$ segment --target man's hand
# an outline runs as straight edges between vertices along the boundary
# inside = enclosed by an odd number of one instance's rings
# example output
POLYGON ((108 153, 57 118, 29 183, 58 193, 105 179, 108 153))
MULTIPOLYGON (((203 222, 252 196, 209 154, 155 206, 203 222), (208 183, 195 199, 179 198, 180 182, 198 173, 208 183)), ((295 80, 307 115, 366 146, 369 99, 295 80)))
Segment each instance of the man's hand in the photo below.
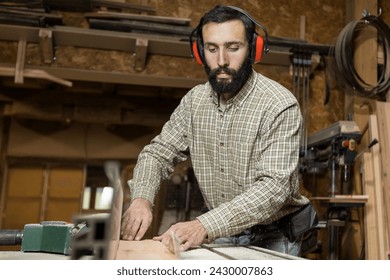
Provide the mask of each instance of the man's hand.
POLYGON ((122 223, 121 230, 122 238, 125 240, 141 240, 145 233, 149 227, 152 221, 152 215, 151 204, 147 199, 138 198, 133 201, 129 207, 125 212, 122 218, 122 223))
POLYGON ((172 239, 172 232, 178 241, 180 246, 180 251, 185 251, 191 248, 196 247, 200 245, 204 242, 207 237, 207 231, 198 219, 192 221, 186 222, 182 222, 172 225, 166 232, 159 236, 153 238, 153 240, 160 241, 167 247, 169 247, 170 240, 172 239))

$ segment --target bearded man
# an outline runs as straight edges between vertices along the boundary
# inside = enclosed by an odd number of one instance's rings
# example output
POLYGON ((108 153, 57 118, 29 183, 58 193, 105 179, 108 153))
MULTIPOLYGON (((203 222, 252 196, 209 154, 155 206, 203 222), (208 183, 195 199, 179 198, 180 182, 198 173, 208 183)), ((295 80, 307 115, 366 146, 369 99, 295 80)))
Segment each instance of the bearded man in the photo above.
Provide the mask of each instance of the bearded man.
POLYGON ((299 255, 302 238, 298 237, 292 241, 286 234, 286 217, 309 203, 308 199, 300 194, 298 166, 302 119, 299 103, 291 92, 276 82, 255 71, 252 67, 266 50, 266 42, 255 30, 259 24, 240 8, 228 6, 217 6, 202 17, 193 33, 197 35, 195 42, 191 42, 191 50, 198 63, 202 64, 208 77, 208 82, 194 87, 183 98, 160 133, 140 152, 132 180, 128 182, 131 190, 132 202, 123 215, 122 226, 122 238, 126 240, 141 240, 152 221, 152 206, 162 180, 167 179, 176 165, 189 157, 208 211, 192 220, 174 224, 165 233, 153 238, 168 246, 172 233, 176 236, 183 251, 206 242, 254 245, 293 255, 299 255))

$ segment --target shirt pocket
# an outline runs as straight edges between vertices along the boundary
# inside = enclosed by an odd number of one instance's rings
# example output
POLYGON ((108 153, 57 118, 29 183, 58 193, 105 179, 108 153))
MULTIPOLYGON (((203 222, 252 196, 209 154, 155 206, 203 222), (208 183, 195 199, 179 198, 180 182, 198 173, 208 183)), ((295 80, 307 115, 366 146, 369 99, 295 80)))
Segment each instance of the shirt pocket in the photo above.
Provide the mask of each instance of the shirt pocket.
POLYGON ((246 185, 252 183, 254 179, 253 173, 255 166, 251 166, 253 151, 253 145, 246 143, 237 142, 232 145, 231 155, 229 164, 231 169, 231 173, 233 182, 236 186, 244 188, 246 185))

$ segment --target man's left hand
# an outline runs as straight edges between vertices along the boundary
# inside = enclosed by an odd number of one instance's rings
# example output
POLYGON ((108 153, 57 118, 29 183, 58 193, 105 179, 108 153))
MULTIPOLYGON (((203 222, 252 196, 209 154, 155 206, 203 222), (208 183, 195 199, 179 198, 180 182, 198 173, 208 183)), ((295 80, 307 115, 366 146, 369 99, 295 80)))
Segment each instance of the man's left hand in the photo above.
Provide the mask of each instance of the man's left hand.
POLYGON ((167 247, 169 247, 169 243, 172 238, 172 232, 180 244, 180 251, 185 251, 191 248, 196 247, 202 244, 207 239, 207 234, 206 230, 199 220, 195 219, 196 220, 186 222, 182 222, 172 225, 166 232, 159 236, 153 238, 153 240, 160 241, 167 247))

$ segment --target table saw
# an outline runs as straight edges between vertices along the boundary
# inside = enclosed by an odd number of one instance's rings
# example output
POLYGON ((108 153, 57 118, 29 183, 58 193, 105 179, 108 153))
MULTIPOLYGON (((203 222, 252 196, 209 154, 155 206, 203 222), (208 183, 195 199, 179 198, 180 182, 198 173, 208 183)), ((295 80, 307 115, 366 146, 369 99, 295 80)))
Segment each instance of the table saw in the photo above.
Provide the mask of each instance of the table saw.
MULTIPOLYGON (((207 244, 197 248, 182 252, 178 260, 303 260, 305 259, 293 256, 261 248, 253 246, 237 246, 217 245, 207 244)), ((72 258, 68 255, 58 254, 53 253, 35 252, 11 251, 0 251, 0 260, 69 260, 72 258)), ((157 252, 156 258, 158 259, 162 256, 157 252)))
POLYGON ((179 252, 174 236, 172 238, 172 246, 166 247, 160 242, 149 239, 138 241, 132 241, 120 240, 120 228, 122 214, 123 196, 123 191, 119 174, 119 166, 117 162, 108 162, 105 166, 106 172, 114 191, 111 212, 91 215, 84 215, 76 216, 73 221, 73 225, 85 225, 84 230, 79 232, 72 238, 69 250, 66 250, 65 254, 55 254, 42 251, 21 251, 5 252, 0 251, 0 259, 39 259, 44 260, 55 259, 65 260, 69 259, 76 260, 91 259, 102 260, 225 260, 275 260, 302 259, 290 255, 284 254, 254 246, 237 246, 217 244, 205 244, 199 247, 183 252, 179 252))

